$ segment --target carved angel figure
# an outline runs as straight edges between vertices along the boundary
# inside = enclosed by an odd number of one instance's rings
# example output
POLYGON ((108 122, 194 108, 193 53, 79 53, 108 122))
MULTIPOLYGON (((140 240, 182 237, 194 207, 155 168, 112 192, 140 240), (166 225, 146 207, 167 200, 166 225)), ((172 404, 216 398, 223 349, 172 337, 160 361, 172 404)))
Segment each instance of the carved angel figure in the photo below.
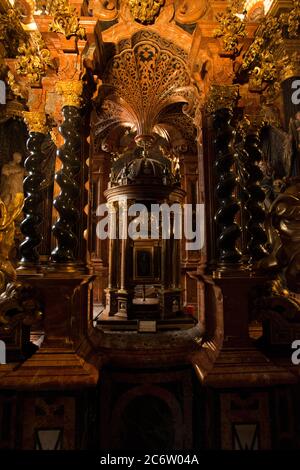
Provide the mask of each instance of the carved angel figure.
POLYGON ((1 185, 0 196, 3 202, 8 209, 11 204, 14 204, 15 196, 19 193, 23 193, 23 182, 25 174, 25 170, 22 164, 22 155, 18 152, 14 152, 13 157, 11 161, 3 165, 1 173, 1 185))

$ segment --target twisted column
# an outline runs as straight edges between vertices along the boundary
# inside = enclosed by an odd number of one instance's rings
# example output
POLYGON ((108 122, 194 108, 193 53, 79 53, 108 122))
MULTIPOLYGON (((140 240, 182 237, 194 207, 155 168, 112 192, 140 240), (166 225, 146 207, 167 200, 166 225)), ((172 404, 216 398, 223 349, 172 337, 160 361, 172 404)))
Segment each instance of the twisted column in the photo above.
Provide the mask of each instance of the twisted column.
POLYGON ((244 147, 249 157, 247 160, 246 167, 248 175, 246 186, 247 191, 249 196, 246 205, 249 218, 247 225, 247 246, 250 257, 249 261, 252 263, 259 260, 268 254, 265 245, 268 239, 264 225, 266 217, 264 205, 265 193, 260 184, 263 178, 263 174, 258 165, 262 158, 262 153, 260 147, 259 130, 251 130, 246 137, 244 147))
POLYGON ((39 258, 38 247, 42 239, 39 227, 42 221, 41 204, 43 196, 43 190, 41 185, 44 178, 41 170, 43 158, 41 147, 47 132, 46 120, 46 116, 44 112, 23 112, 24 119, 29 131, 29 137, 27 141, 27 148, 29 151, 29 155, 25 162, 25 168, 28 174, 24 180, 24 187, 25 199, 23 211, 25 218, 21 224, 21 231, 25 238, 20 247, 21 260, 20 263, 20 269, 34 268, 39 265, 39 258))
POLYGON ((54 206, 58 213, 59 217, 52 229, 54 235, 57 240, 57 244, 51 255, 51 260, 56 263, 69 264, 75 264, 77 255, 76 251, 78 243, 78 238, 76 234, 76 225, 79 220, 78 202, 81 190, 79 186, 78 175, 81 169, 81 118, 79 109, 81 101, 82 85, 82 81, 64 81, 58 83, 56 88, 58 92, 62 94, 63 102, 62 112, 64 120, 59 130, 64 139, 64 144, 58 149, 57 154, 62 164, 60 169, 55 176, 55 180, 60 188, 60 193, 53 202, 54 206))
POLYGON ((235 195, 235 191, 237 186, 237 177, 234 170, 235 160, 235 156, 233 147, 235 138, 235 131, 231 124, 233 116, 233 106, 238 97, 238 88, 235 86, 219 86, 217 85, 213 87, 208 106, 208 111, 212 113, 213 121, 213 127, 215 134, 214 138, 216 182, 217 209, 215 215, 215 221, 218 227, 217 248, 218 246, 218 265, 222 268, 239 262, 241 258, 241 254, 236 245, 237 240, 240 236, 241 230, 236 220, 236 216, 240 208, 240 204, 235 195))

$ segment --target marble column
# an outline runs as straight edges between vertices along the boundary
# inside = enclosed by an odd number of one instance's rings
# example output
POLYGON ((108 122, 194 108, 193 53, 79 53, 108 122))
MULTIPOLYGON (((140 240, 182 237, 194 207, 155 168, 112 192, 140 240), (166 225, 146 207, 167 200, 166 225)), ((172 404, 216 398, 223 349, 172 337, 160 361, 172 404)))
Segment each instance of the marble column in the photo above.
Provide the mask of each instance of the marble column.
POLYGON ((25 238, 20 247, 21 260, 19 264, 19 269, 34 271, 38 268, 40 262, 38 248, 42 239, 39 227, 42 221, 41 204, 43 197, 42 183, 44 178, 41 168, 43 159, 42 146, 47 131, 46 120, 46 116, 44 112, 29 111, 23 113, 24 119, 29 131, 29 137, 27 141, 27 148, 29 152, 29 156, 25 161, 25 168, 27 172, 27 176, 24 180, 24 187, 25 201, 23 210, 25 218, 21 224, 21 231, 25 238))

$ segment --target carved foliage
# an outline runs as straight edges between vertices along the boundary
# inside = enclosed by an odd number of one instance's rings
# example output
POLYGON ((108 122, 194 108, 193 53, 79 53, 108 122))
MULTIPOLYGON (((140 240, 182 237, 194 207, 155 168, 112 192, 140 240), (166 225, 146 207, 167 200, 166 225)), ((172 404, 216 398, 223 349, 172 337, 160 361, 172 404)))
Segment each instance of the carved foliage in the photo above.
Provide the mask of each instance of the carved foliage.
POLYGON ((8 57, 14 57, 17 55, 19 46, 28 40, 28 35, 22 27, 20 20, 20 12, 16 9, 10 9, 5 13, 0 15, 0 41, 4 47, 4 54, 8 57))
POLYGON ((65 35, 66 39, 70 39, 73 35, 74 36, 80 39, 86 39, 86 33, 84 28, 80 26, 78 16, 75 8, 69 5, 68 0, 57 0, 55 4, 55 8, 52 8, 53 20, 49 27, 49 31, 57 32, 65 35))
POLYGON ((217 20, 219 24, 219 28, 215 32, 215 37, 222 38, 223 42, 224 50, 233 54, 237 55, 239 51, 238 47, 239 39, 243 38, 246 34, 245 29, 245 11, 239 14, 239 10, 238 5, 231 4, 233 6, 225 8, 225 11, 217 15, 217 20))
POLYGON ((158 15, 162 6, 163 6, 166 0, 128 0, 131 13, 134 18, 138 21, 144 24, 149 24, 153 23, 155 19, 158 15))
POLYGON ((30 84, 35 84, 39 83, 41 79, 46 73, 47 67, 53 67, 50 51, 46 48, 44 42, 40 33, 32 33, 30 36, 30 42, 21 45, 18 50, 19 54, 17 58, 16 70, 18 74, 26 77, 30 84))

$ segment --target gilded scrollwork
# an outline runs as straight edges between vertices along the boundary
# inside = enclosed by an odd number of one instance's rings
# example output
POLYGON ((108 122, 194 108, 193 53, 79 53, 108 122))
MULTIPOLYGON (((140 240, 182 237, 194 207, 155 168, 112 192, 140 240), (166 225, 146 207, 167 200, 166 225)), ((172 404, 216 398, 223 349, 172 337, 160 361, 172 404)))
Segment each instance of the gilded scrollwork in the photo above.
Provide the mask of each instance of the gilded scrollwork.
POLYGON ((300 13, 300 4, 299 0, 295 0, 293 9, 288 13, 282 13, 278 16, 265 16, 258 27, 253 41, 247 51, 243 56, 240 70, 244 73, 248 74, 250 87, 252 91, 261 91, 266 89, 267 99, 271 100, 276 98, 280 90, 280 83, 288 77, 293 76, 297 69, 297 54, 291 56, 286 49, 286 41, 295 38, 299 36, 300 13))
POLYGON ((86 32, 84 28, 80 25, 80 20, 77 13, 75 8, 69 5, 68 0, 57 0, 55 4, 55 8, 52 8, 51 13, 53 16, 53 20, 49 26, 49 31, 60 33, 64 35, 68 39, 75 37, 79 39, 86 39, 86 32))
POLYGON ((53 63, 51 57, 50 51, 46 48, 43 40, 41 34, 35 32, 30 35, 30 41, 26 44, 22 44, 18 49, 19 56, 17 56, 16 71, 19 75, 26 77, 26 78, 30 84, 37 84, 41 82, 42 77, 46 75, 48 67, 53 67, 53 63))
POLYGON ((282 69, 286 64, 286 59, 285 57, 277 61, 275 59, 275 54, 278 48, 283 43, 282 32, 282 26, 280 20, 274 17, 266 17, 260 26, 253 42, 244 56, 241 68, 249 73, 250 78, 253 82, 254 88, 260 88, 264 82, 273 83, 277 80, 282 69))
POLYGON ((287 24, 287 29, 289 38, 292 39, 297 38, 299 37, 300 29, 300 0, 293 0, 293 7, 290 11, 289 13, 283 13, 282 16, 283 22, 287 24))
POLYGON ((239 51, 239 45, 240 39, 245 37, 246 33, 245 27, 246 23, 246 10, 240 11, 239 5, 235 0, 231 6, 227 7, 224 12, 217 14, 217 20, 219 24, 219 28, 215 30, 214 35, 217 38, 221 38, 223 42, 223 47, 225 51, 234 55, 238 55, 239 51))
POLYGON ((0 41, 3 46, 3 52, 5 56, 10 58, 15 57, 18 53, 18 49, 21 44, 27 43, 29 35, 23 28, 20 19, 20 11, 16 8, 12 9, 9 9, 6 13, 0 14, 0 41))
POLYGON ((25 98, 26 96, 20 84, 18 83, 17 82, 14 76, 11 71, 8 70, 6 78, 6 81, 11 91, 16 97, 25 98))

